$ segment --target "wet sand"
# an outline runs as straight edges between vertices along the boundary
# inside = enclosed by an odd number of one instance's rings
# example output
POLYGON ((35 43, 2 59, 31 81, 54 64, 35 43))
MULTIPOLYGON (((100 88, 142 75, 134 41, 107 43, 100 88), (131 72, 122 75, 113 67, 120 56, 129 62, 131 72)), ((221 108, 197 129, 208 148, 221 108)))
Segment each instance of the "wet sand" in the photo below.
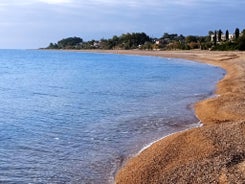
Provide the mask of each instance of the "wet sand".
POLYGON ((118 172, 115 177, 115 183, 120 184, 135 184, 166 183, 166 184, 175 183, 244 183, 245 179, 245 53, 241 52, 220 52, 198 51, 102 51, 104 52, 122 54, 147 55, 175 58, 181 58, 210 64, 224 68, 227 72, 226 76, 217 85, 216 96, 199 102, 195 106, 195 113, 204 125, 204 126, 171 135, 155 143, 135 157, 130 159, 126 163, 118 172))

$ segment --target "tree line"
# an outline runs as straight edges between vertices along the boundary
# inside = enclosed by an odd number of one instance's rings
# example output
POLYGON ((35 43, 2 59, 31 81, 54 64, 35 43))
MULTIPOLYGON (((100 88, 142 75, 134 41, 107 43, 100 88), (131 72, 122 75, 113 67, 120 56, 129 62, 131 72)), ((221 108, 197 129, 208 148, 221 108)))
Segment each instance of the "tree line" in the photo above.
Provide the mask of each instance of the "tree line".
POLYGON ((211 38, 212 44, 213 42, 211 49, 214 50, 245 50, 245 28, 241 33, 239 29, 240 28, 236 28, 234 32, 231 35, 227 29, 224 34, 221 29, 219 30, 215 30, 214 32, 210 31, 209 34, 211 38))
POLYGON ((95 40, 85 41, 79 37, 73 37, 65 38, 61 40, 56 43, 50 43, 46 49, 77 49, 75 50, 84 49, 112 49, 127 50, 131 49, 154 50, 188 50, 192 49, 213 50, 245 50, 245 29, 241 32, 237 27, 234 33, 230 34, 227 29, 224 34, 222 30, 209 31, 207 36, 198 36, 192 35, 186 36, 175 34, 164 33, 162 37, 158 38, 153 38, 149 36, 144 32, 140 33, 129 33, 123 34, 119 36, 113 36, 112 38, 106 39, 95 40))

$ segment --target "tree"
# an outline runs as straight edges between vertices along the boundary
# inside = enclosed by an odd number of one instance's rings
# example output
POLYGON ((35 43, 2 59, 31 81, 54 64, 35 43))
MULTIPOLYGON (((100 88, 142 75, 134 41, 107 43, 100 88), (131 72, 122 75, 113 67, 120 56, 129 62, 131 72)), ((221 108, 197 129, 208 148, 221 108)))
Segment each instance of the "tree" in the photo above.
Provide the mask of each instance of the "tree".
POLYGON ((214 32, 210 30, 210 31, 208 32, 207 41, 211 42, 209 41, 212 41, 212 37, 214 34, 214 32))
POLYGON ((75 48, 77 47, 75 46, 77 46, 83 42, 83 39, 78 37, 70 37, 63 39, 59 41, 58 40, 58 44, 59 48, 63 48, 61 49, 67 48, 72 48, 70 49, 75 48))
POLYGON ((229 32, 230 31, 226 30, 226 36, 225 34, 226 38, 226 41, 230 40, 229 39, 229 32))
POLYGON ((214 41, 214 45, 218 44, 217 43, 217 32, 215 30, 213 39, 214 41))
POLYGON ((209 37, 210 36, 214 34, 214 32, 210 30, 208 33, 209 37))
POLYGON ((243 37, 245 34, 245 29, 243 29, 242 34, 243 37))
POLYGON ((245 30, 243 30, 242 33, 241 37, 239 39, 238 49, 244 51, 245 49, 245 30))
POLYGON ((189 35, 191 36, 187 36, 186 39, 185 37, 186 43, 197 42, 198 40, 197 36, 195 36, 189 35))
POLYGON ((235 31, 235 39, 237 40, 239 38, 240 32, 239 28, 236 28, 235 31))
POLYGON ((171 40, 176 40, 178 38, 178 34, 172 34, 164 33, 163 37, 161 38, 163 39, 167 38, 171 40))
POLYGON ((56 44, 50 43, 48 47, 48 49, 58 49, 58 45, 56 44))
POLYGON ((218 33, 218 41, 221 42, 222 32, 223 34, 222 30, 219 30, 218 33))

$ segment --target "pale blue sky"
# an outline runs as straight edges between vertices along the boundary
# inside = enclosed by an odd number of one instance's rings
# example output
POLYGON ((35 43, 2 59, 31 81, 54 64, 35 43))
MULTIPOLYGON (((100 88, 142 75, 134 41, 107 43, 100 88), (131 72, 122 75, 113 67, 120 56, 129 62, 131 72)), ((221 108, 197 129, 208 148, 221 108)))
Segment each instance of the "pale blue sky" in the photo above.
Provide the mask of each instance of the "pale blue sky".
POLYGON ((51 42, 56 42, 64 37, 77 36, 82 37, 85 41, 93 39, 108 38, 128 32, 144 32, 153 37, 158 37, 162 36, 164 32, 175 33, 187 35, 206 35, 208 31, 220 28, 224 30, 229 29, 232 33, 237 26, 241 30, 245 28, 245 15, 244 10, 245 4, 245 0, 225 0, 221 1, 215 0, 0 0, 0 48, 34 48, 45 47, 51 42))

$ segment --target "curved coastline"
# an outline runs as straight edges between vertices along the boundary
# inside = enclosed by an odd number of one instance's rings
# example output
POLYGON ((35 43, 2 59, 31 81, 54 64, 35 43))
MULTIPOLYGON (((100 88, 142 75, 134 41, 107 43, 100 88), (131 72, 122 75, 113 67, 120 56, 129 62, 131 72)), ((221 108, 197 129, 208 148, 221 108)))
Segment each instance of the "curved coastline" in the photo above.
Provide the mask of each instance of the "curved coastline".
POLYGON ((211 182, 218 183, 231 183, 229 182, 242 183, 245 179, 245 108, 245 85, 244 81, 245 75, 245 53, 241 52, 220 52, 198 51, 116 51, 112 53, 127 54, 134 54, 187 59, 217 66, 224 69, 228 72, 223 79, 217 85, 216 96, 204 100, 195 104, 195 113, 204 125, 198 128, 194 128, 183 132, 179 132, 160 140, 141 152, 140 154, 126 162, 116 175, 115 182, 119 184, 124 183, 130 184, 131 183, 207 183, 211 182))
POLYGON ((163 51, 115 50, 103 51, 94 50, 90 51, 77 51, 80 52, 98 52, 120 54, 156 56, 168 58, 181 58, 209 64, 223 68, 227 72, 225 76, 217 85, 216 95, 195 104, 195 113, 202 123, 203 127, 194 128, 181 132, 176 133, 159 140, 143 151, 138 155, 128 160, 124 166, 116 173, 115 180, 115 184, 135 184, 139 183, 143 184, 154 183, 243 183, 245 180, 245 84, 245 53, 241 52, 185 51, 163 51))

